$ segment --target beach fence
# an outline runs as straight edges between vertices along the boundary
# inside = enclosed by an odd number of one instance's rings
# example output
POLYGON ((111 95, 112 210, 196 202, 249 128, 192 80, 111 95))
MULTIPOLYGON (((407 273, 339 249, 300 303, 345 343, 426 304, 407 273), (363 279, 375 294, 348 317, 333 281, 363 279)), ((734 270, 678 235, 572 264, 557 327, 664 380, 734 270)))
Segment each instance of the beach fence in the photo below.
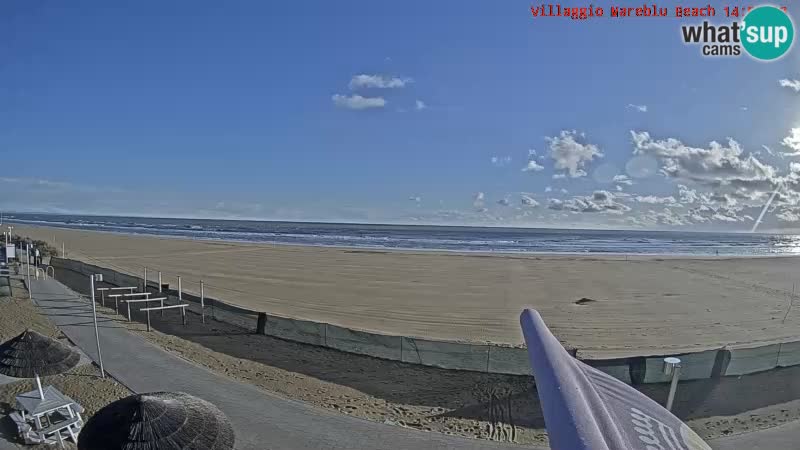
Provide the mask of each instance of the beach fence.
MULTIPOLYGON (((152 296, 164 297, 163 306, 186 304, 185 311, 199 316, 201 322, 205 323, 206 317, 224 322, 252 332, 257 331, 259 313, 225 303, 219 300, 206 297, 207 285, 203 282, 192 282, 192 286, 199 294, 184 291, 185 280, 181 276, 178 286, 174 288, 168 284, 163 282, 164 276, 163 272, 157 271, 157 280, 148 280, 144 283, 144 268, 138 276, 96 265, 69 259, 53 258, 51 264, 63 271, 71 272, 83 275, 90 273, 101 273, 104 277, 104 286, 98 289, 106 299, 112 292, 125 293, 131 293, 143 286, 141 295, 148 293, 152 296)), ((66 276, 58 276, 63 281, 69 281, 66 276)), ((148 268, 148 273, 153 273, 152 269, 148 268)))
MULTIPOLYGON (((192 280, 199 295, 183 291, 185 281, 182 277, 177 290, 164 283, 146 283, 146 290, 160 297, 165 297, 164 306, 183 305, 170 308, 184 311, 180 319, 185 323, 187 313, 227 323, 247 332, 384 359, 440 368, 517 375, 531 375, 527 352, 523 346, 508 346, 485 343, 454 342, 408 336, 388 335, 347 328, 331 324, 283 317, 245 309, 208 296, 208 284, 192 280)), ((800 366, 800 338, 792 341, 764 344, 756 343, 695 350, 688 352, 654 354, 651 349, 638 354, 636 349, 632 349, 624 356, 608 358, 590 350, 573 349, 569 352, 577 358, 602 371, 628 384, 668 383, 672 380, 663 370, 665 357, 678 357, 681 361, 680 381, 746 375, 785 367, 800 366)), ((142 280, 141 276, 69 259, 55 258, 50 263, 57 268, 58 279, 77 291, 85 288, 85 274, 102 273, 107 286, 137 286, 142 280)), ((141 311, 147 314, 164 309, 149 306, 141 311)), ((224 294, 224 289, 214 287, 215 291, 224 294)), ((139 319, 146 321, 144 313, 139 319)))

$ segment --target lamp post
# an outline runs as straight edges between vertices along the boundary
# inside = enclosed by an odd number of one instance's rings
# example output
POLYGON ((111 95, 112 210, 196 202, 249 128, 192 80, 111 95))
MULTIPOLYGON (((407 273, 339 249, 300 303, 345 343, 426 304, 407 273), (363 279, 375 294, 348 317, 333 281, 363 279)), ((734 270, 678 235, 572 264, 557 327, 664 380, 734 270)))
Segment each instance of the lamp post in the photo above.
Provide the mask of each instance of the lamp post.
POLYGON ((104 369, 102 360, 100 344, 98 327, 97 320, 95 298, 95 281, 102 282, 103 280, 103 274, 95 274, 89 276, 90 280, 91 299, 93 314, 94 327, 96 339, 97 352, 101 373, 102 378, 106 378, 105 377, 104 369))
POLYGON ((666 405, 666 410, 671 411, 677 387, 677 384, 681 369, 681 360, 678 358, 672 357, 668 357, 663 359, 664 363, 663 370, 665 375, 672 376, 671 381, 670 388, 666 405))

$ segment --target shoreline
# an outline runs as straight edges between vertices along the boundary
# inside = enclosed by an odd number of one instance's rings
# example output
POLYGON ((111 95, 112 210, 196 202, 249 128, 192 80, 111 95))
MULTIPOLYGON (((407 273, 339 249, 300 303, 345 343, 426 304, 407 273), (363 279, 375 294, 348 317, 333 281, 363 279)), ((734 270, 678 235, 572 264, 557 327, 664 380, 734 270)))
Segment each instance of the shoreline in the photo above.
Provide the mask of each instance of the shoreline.
MULTIPOLYGON (((621 258, 626 257, 641 260, 655 259, 700 260, 747 259, 776 258, 789 258, 800 257, 800 246, 797 253, 749 254, 718 254, 678 253, 604 252, 573 252, 506 250, 489 251, 485 250, 478 250, 423 248, 407 248, 397 247, 312 244, 279 242, 271 241, 258 241, 159 234, 155 233, 138 233, 75 228, 50 225, 31 224, 24 222, 11 222, 23 227, 61 230, 92 233, 99 233, 135 237, 142 237, 158 239, 230 243, 261 246, 277 246, 311 248, 340 249, 353 251, 422 254, 436 253, 469 256, 481 256, 512 257, 529 256, 533 258, 550 257, 579 257, 601 259, 621 258)), ((629 231, 627 230, 613 230, 617 231, 629 231)))
POLYGON ((800 269, 800 260, 788 257, 696 257, 578 254, 568 255, 422 251, 305 246, 205 240, 40 227, 18 226, 15 231, 41 240, 66 242, 67 257, 132 274, 163 272, 164 282, 176 287, 178 274, 182 277, 184 292, 197 294, 200 280, 205 281, 205 295, 252 311, 395 336, 416 336, 424 339, 517 346, 523 342, 518 322, 519 312, 526 307, 537 309, 564 345, 593 355, 650 354, 684 352, 757 342, 798 340, 800 314, 787 314, 788 299, 800 269))

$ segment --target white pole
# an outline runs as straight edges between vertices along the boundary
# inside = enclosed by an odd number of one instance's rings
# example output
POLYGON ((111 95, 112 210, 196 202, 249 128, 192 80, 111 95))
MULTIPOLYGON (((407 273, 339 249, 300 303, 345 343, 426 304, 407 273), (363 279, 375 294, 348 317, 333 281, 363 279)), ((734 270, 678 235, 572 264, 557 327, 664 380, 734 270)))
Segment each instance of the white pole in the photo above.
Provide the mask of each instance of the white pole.
POLYGON ((144 279, 143 292, 146 292, 147 290, 147 267, 144 267, 144 279))
POLYGON ((672 411, 671 410, 676 392, 678 379, 680 372, 680 367, 677 367, 674 373, 672 378, 669 392, 668 399, 666 407, 668 411, 672 411))
POLYGON ((65 247, 65 243, 62 242, 62 258, 66 258, 65 247))
POLYGON ((162 291, 162 272, 160 271, 158 271, 158 290, 160 294, 162 291))
POLYGON ((95 295, 94 275, 90 275, 91 296, 92 304, 93 316, 96 341, 98 357, 101 373, 102 378, 105 378, 105 376, 101 353, 97 320, 96 312, 95 295))
POLYGON ((33 300, 32 299, 32 294, 30 270, 30 243, 27 243, 26 251, 27 269, 28 287, 29 295, 29 299, 33 300))
POLYGON ((45 399, 41 383, 40 378, 38 374, 35 374, 35 377, 38 390, 41 399, 43 400, 45 399))
POLYGON ((179 303, 182 303, 182 289, 181 276, 179 276, 177 277, 178 283, 178 295, 179 303))
POLYGON ((672 407, 679 377, 681 369, 681 363, 680 359, 672 357, 664 358, 664 374, 673 376, 672 377, 666 405, 666 409, 670 411, 672 407))
POLYGON ((203 324, 205 324, 204 307, 204 284, 203 280, 200 280, 200 293, 201 313, 201 319, 203 324))

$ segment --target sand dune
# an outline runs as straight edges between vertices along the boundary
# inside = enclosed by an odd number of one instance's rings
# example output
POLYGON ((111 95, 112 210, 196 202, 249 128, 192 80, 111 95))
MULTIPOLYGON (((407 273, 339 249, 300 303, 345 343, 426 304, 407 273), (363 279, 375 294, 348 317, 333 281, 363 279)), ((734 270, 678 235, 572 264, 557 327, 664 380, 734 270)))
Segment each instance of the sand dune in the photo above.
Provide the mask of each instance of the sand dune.
POLYGON ((206 295, 255 310, 379 332, 453 340, 518 344, 522 342, 517 319, 522 307, 537 308, 560 339, 567 345, 599 358, 648 353, 657 354, 693 351, 744 342, 793 340, 800 335, 800 308, 789 309, 793 282, 800 284, 800 260, 793 258, 688 259, 645 257, 622 257, 486 255, 427 252, 379 251, 171 239, 25 226, 15 227, 15 231, 35 238, 66 243, 68 257, 140 274, 146 265, 155 280, 155 270, 162 270, 165 282, 176 283, 175 275, 181 275, 185 291, 199 292, 199 279, 206 281, 206 295))

